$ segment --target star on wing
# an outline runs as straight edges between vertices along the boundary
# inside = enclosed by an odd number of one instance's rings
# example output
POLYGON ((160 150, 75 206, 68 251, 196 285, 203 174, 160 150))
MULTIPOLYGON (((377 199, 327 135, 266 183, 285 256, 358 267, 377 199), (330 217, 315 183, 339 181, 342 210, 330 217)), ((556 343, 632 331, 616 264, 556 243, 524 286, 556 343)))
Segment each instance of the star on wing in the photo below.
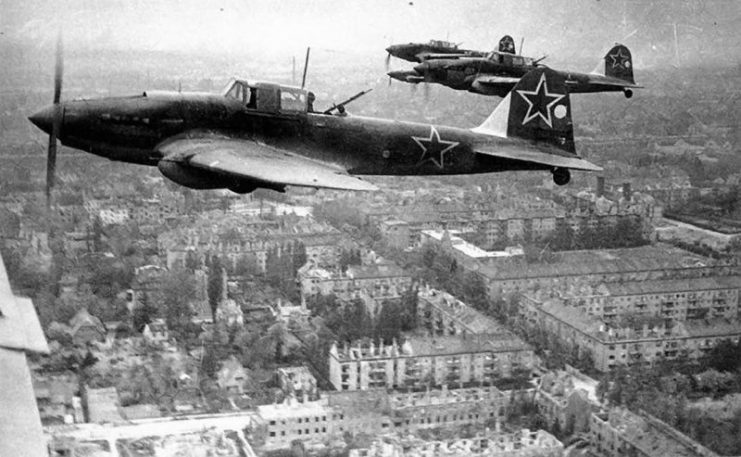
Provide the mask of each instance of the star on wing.
POLYGON ((430 134, 429 138, 412 136, 412 138, 422 150, 422 154, 419 161, 421 163, 426 160, 430 160, 442 170, 444 167, 444 154, 456 147, 460 143, 451 141, 441 140, 438 132, 434 126, 430 126, 430 134), (439 154, 439 161, 436 157, 436 154, 439 154))
POLYGON ((612 69, 617 67, 622 68, 626 68, 629 64, 629 57, 622 53, 622 48, 620 48, 613 54, 608 55, 612 60, 612 69))
POLYGON ((565 94, 553 93, 549 92, 545 73, 543 73, 539 81, 537 88, 533 91, 518 90, 516 91, 528 104, 528 110, 522 122, 523 125, 538 117, 540 117, 548 126, 552 128, 552 124, 551 107, 564 98, 565 94), (551 100, 549 103, 546 101, 551 100))

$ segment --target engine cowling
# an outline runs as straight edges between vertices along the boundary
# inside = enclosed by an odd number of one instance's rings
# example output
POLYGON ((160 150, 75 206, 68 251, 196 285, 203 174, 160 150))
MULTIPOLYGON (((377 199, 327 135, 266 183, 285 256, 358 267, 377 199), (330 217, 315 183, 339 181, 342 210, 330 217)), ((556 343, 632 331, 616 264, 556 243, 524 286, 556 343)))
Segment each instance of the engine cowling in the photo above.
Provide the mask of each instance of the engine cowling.
POLYGON ((285 185, 256 180, 244 179, 239 179, 210 172, 206 170, 194 168, 185 163, 173 160, 162 159, 158 164, 158 168, 165 177, 178 184, 193 189, 228 189, 239 194, 244 194, 249 193, 259 188, 264 188, 274 190, 278 192, 285 192, 285 185))

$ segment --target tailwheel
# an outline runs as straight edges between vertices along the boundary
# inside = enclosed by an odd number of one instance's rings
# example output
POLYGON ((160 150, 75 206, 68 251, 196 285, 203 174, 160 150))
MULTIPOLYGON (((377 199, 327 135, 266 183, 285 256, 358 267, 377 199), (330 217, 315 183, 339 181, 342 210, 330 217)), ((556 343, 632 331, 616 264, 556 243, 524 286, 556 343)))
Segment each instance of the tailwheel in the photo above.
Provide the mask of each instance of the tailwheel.
POLYGON ((570 175, 570 171, 566 168, 556 168, 552 171, 554 183, 560 186, 568 184, 570 181, 571 176, 570 175))
POLYGON ((633 91, 630 89, 625 89, 624 92, 625 97, 628 99, 630 99, 633 95, 633 91))

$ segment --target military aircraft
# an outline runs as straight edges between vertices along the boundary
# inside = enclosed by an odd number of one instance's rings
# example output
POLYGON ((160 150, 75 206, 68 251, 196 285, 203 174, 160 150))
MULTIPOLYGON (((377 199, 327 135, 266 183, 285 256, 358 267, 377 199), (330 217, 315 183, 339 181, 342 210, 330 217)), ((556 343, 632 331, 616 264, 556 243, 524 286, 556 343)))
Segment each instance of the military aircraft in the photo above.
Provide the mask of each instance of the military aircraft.
MULTIPOLYGON (((512 90, 522 76, 536 68, 541 67, 538 60, 514 54, 495 51, 483 57, 475 57, 471 56, 426 60, 418 64, 410 71, 393 71, 387 73, 391 78, 413 84, 424 83, 436 83, 458 90, 465 90, 475 93, 503 97, 512 90)), ((592 73, 580 73, 564 71, 559 72, 565 79, 569 93, 604 92, 623 92, 626 98, 632 97, 634 88, 641 88, 634 82, 631 52, 625 45, 616 44, 604 57, 602 61, 592 73)))
MULTIPOLYGON (((431 40, 426 43, 412 43, 392 45, 386 48, 387 54, 386 63, 388 68, 389 61, 391 56, 412 62, 423 62, 427 60, 440 59, 446 59, 468 57, 485 57, 488 53, 484 51, 480 51, 464 49, 459 48, 457 44, 441 40, 431 40)), ((515 44, 513 39, 510 35, 506 35, 500 40, 498 50, 502 53, 515 54, 515 44)))
POLYGON ((303 88, 266 82, 231 81, 221 94, 149 91, 133 96, 80 100, 60 101, 62 65, 58 59, 55 75, 54 104, 31 115, 29 120, 50 135, 47 182, 47 196, 53 186, 57 138, 65 145, 117 161, 156 166, 164 176, 178 184, 195 189, 229 189, 237 193, 247 193, 261 187, 283 192, 287 186, 297 186, 365 191, 378 189, 375 185, 352 175, 446 175, 484 173, 511 170, 549 170, 556 184, 563 185, 570 181, 570 169, 600 171, 600 167, 578 157, 575 151, 569 96, 563 75, 546 68, 538 68, 523 77, 483 124, 470 129, 346 115, 343 102, 319 113, 313 110, 314 94, 303 88))

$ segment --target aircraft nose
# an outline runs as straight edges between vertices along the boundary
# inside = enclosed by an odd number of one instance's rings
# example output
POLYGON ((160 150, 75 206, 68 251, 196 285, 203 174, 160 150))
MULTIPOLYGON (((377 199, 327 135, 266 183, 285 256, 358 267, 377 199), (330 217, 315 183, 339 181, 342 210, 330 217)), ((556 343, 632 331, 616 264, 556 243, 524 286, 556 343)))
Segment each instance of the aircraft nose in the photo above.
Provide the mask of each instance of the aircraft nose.
POLYGON ((394 79, 402 81, 406 81, 406 77, 408 72, 402 71, 392 71, 387 73, 388 76, 394 79))
POLYGON ((28 117, 31 122, 46 133, 51 133, 55 110, 54 106, 51 105, 44 108, 28 117))

